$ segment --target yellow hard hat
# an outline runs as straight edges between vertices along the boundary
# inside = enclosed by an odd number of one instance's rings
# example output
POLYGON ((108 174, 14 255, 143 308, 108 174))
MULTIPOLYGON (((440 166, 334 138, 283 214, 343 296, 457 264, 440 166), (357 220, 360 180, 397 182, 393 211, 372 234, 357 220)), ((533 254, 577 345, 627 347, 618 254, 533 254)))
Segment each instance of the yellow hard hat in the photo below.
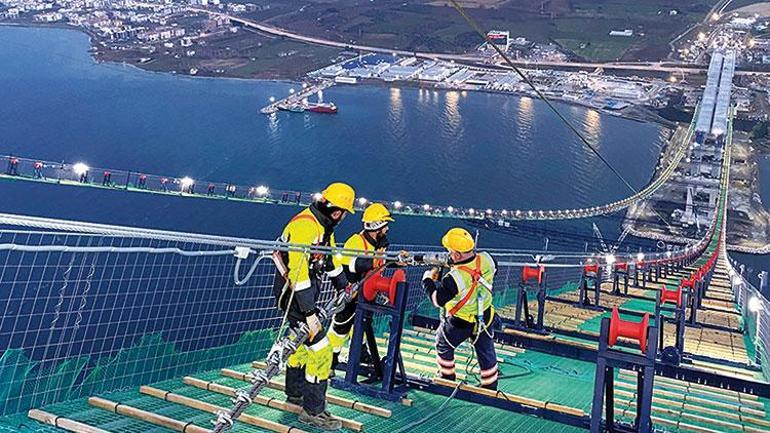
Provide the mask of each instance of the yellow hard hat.
POLYGON ((377 230, 385 226, 388 222, 392 222, 394 221, 388 209, 383 205, 379 203, 373 203, 365 209, 362 217, 362 221, 366 230, 377 230))
POLYGON ((322 197, 333 206, 346 210, 352 214, 355 213, 354 209, 355 193, 354 189, 350 186, 344 183, 337 182, 329 185, 322 193, 322 197))
POLYGON ((449 230, 442 238, 442 245, 448 250, 463 253, 472 251, 475 247, 475 243, 471 234, 465 229, 456 227, 449 230))

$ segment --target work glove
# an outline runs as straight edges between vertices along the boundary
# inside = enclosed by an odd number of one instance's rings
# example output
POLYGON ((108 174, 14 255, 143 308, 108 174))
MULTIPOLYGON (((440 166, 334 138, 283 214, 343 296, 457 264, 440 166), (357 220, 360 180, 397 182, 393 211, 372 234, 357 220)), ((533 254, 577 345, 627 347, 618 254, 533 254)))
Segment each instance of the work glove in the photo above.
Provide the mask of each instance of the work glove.
POLYGON ((438 268, 433 268, 428 270, 424 272, 422 279, 423 282, 427 280, 437 281, 438 279, 439 272, 438 268))
POLYGON ((398 255, 395 263, 396 263, 397 266, 408 266, 409 264, 409 259, 410 255, 408 251, 402 250, 398 255))
POLYGON ((310 336, 309 340, 314 339, 317 334, 322 331, 323 327, 322 323, 320 321, 315 313, 306 318, 306 323, 308 327, 310 336))
POLYGON ((349 283, 343 290, 346 294, 346 299, 350 300, 355 299, 358 293, 358 290, 353 290, 355 289, 354 285, 349 283))

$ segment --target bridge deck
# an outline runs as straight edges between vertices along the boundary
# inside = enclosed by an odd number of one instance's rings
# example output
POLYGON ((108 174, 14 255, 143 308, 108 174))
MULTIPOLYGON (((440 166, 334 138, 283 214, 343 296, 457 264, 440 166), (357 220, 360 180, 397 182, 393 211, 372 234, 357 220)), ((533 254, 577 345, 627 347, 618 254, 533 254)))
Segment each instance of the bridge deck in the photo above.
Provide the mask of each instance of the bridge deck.
MULTIPOLYGON (((716 272, 703 304, 705 309, 698 311, 698 322, 719 326, 725 329, 686 327, 685 334, 685 352, 705 358, 711 358, 715 362, 701 361, 711 369, 717 369, 731 372, 738 375, 758 379, 758 373, 742 371, 731 368, 720 368, 718 361, 727 360, 737 363, 749 364, 753 349, 751 343, 743 332, 741 317, 734 302, 724 270, 720 269, 716 272)), ((584 334, 588 340, 598 336, 601 319, 610 315, 610 311, 599 311, 582 308, 571 303, 576 303, 580 297, 577 289, 560 293, 553 298, 546 301, 544 324, 555 331, 558 339, 559 331, 584 334)), ((629 279, 628 297, 612 295, 612 282, 602 284, 601 305, 608 308, 617 307, 622 311, 647 312, 654 317, 655 305, 655 288, 664 284, 675 288, 683 277, 689 276, 689 268, 661 279, 659 283, 651 283, 645 288, 633 284, 633 278, 629 279)), ((497 308, 501 316, 510 319, 515 318, 515 303, 497 308)), ((674 345, 673 326, 668 326, 664 338, 664 345, 674 345)), ((530 312, 536 311, 538 304, 534 300, 529 302, 530 312)))
MULTIPOLYGON (((652 420, 667 431, 704 433, 719 432, 766 432, 770 426, 767 400, 739 392, 716 389, 677 380, 656 377, 652 420)), ((534 404, 556 404, 576 413, 586 413, 590 410, 595 364, 510 347, 498 346, 502 378, 499 386, 507 398, 530 398, 534 404)), ((494 431, 504 424, 507 431, 538 432, 576 432, 580 429, 541 419, 467 402, 456 401, 449 404, 448 409, 419 427, 409 428, 408 432, 449 431, 467 432, 494 431)), ((409 392, 412 406, 378 400, 336 389, 330 389, 330 395, 363 402, 393 412, 388 418, 336 405, 328 406, 334 414, 345 419, 348 431, 360 428, 369 433, 394 432, 428 416, 437 410, 445 398, 425 392, 409 392)), ((251 371, 252 364, 244 364, 225 369, 196 374, 197 386, 189 379, 179 378, 151 384, 154 389, 221 407, 230 407, 230 398, 209 382, 231 389, 245 386, 246 382, 233 377, 251 371)), ((116 433, 171 431, 156 425, 91 405, 87 398, 43 407, 46 412, 116 433)), ((172 402, 145 394, 139 388, 124 391, 101 394, 102 398, 117 403, 207 429, 212 418, 210 413, 172 402)), ((431 376, 435 370, 433 346, 434 334, 420 330, 407 330, 402 351, 407 371, 431 376)), ((285 398, 279 389, 267 389, 262 395, 271 401, 270 407, 255 404, 246 412, 265 420, 310 431, 317 431, 299 424, 291 410, 281 405, 285 398)), ((621 371, 617 376, 617 414, 630 421, 634 410, 635 377, 631 371, 621 371)), ((458 350, 458 373, 470 383, 475 383, 476 366, 465 367, 463 363, 471 359, 466 344, 458 350)), ((237 422, 233 432, 254 432, 267 430, 237 422)), ((60 431, 43 427, 39 431, 60 431)))
MULTIPOLYGON (((201 433, 209 431, 215 410, 230 407, 232 392, 247 385, 245 374, 261 364, 254 362, 153 383, 148 386, 96 394, 91 398, 82 398, 40 407, 46 417, 34 416, 64 426, 81 425, 74 431, 120 433, 182 431, 201 433)), ((337 389, 330 389, 330 411, 344 419, 345 430, 373 432, 432 432, 438 430, 462 432, 497 431, 504 424, 507 431, 538 432, 578 432, 579 428, 466 401, 455 401, 423 425, 412 425, 438 411, 445 397, 423 391, 409 391, 410 405, 383 401, 337 389), (350 408, 350 400, 370 406, 350 408)), ((770 417, 767 399, 737 391, 720 389, 670 378, 656 377, 653 401, 653 422, 664 431, 706 433, 754 433, 770 431, 770 417)), ((596 364, 498 344, 498 357, 501 372, 500 391, 496 398, 525 401, 536 407, 545 407, 583 417, 590 413, 596 364)), ((753 348, 742 332, 742 324, 723 268, 719 265, 699 320, 725 329, 687 327, 685 335, 685 351, 698 356, 691 366, 707 371, 753 380, 761 380, 761 373, 754 368, 742 368, 753 356, 753 348)), ((577 291, 569 289, 547 301, 545 323, 555 331, 544 338, 594 347, 600 321, 608 312, 579 308, 573 304, 577 299, 577 291)), ((299 409, 285 402, 281 386, 283 378, 279 377, 246 412, 248 417, 235 425, 232 432, 287 431, 318 431, 298 423, 296 415, 299 409)), ((436 372, 434 334, 421 328, 405 329, 401 351, 407 371, 430 380, 436 372)), ((640 313, 654 311, 655 285, 634 286, 631 278, 630 297, 610 295, 610 286, 603 285, 602 306, 640 313)), ((633 419, 635 407, 635 373, 623 370, 616 373, 616 414, 629 422, 633 419)), ((457 351, 458 378, 469 384, 478 383, 478 367, 466 342, 457 351)), ((0 420, 0 431, 18 431, 18 425, 33 426, 36 432, 62 431, 17 415, 0 420)), ((664 284, 675 285, 690 273, 686 269, 665 279, 664 284)), ((503 305, 498 310, 503 317, 511 317, 515 306, 503 305)), ((387 332, 377 338, 381 351, 385 349, 387 332)), ((671 332, 664 335, 666 344, 673 344, 671 332)), ((454 387, 453 383, 435 382, 440 386, 454 387)))

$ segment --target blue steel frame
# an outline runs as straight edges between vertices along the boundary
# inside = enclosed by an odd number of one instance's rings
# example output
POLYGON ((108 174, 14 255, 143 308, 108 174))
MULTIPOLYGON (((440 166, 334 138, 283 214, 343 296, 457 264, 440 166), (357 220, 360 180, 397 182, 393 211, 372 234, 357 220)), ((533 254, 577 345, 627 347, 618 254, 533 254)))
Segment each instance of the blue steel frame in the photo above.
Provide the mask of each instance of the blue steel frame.
POLYGON ((652 407, 652 396, 658 332, 655 327, 648 328, 648 339, 644 354, 637 354, 619 351, 610 348, 608 342, 609 338, 610 318, 602 318, 599 346, 596 362, 597 366, 596 370, 593 402, 590 423, 590 433, 610 432, 649 433, 652 429, 651 411, 652 407), (615 369, 625 369, 637 371, 637 396, 636 419, 632 426, 615 423, 614 400, 614 387, 615 369), (602 424, 602 408, 605 408, 605 418, 602 424))
POLYGON ((543 324, 545 312, 546 290, 546 282, 547 272, 543 271, 543 275, 541 281, 536 284, 532 284, 522 279, 518 288, 514 322, 504 321, 503 325, 511 328, 529 331, 543 334, 548 333, 543 324), (530 320, 527 291, 537 289, 537 299, 538 305, 537 312, 537 316, 534 320, 530 320))
MULTIPOLYGON (((709 386, 719 389, 729 389, 751 394, 770 399, 770 383, 759 382, 710 372, 683 365, 676 366, 659 363, 655 367, 655 374, 661 376, 709 386)), ((598 350, 569 342, 550 339, 545 340, 539 335, 528 335, 524 332, 513 333, 497 332, 494 339, 500 343, 572 359, 576 359, 596 363, 598 350)), ((411 320, 413 326, 435 330, 439 323, 438 319, 419 315, 413 315, 411 320)))
POLYGON ((683 360, 685 354, 684 347, 684 338, 686 313, 685 309, 689 301, 688 291, 683 290, 682 295, 684 298, 681 304, 674 307, 668 307, 661 304, 661 291, 656 291, 655 318, 655 324, 658 329, 658 345, 657 350, 663 362, 670 362, 677 365, 683 360), (664 349, 664 338, 666 323, 675 324, 675 343, 673 347, 676 351, 676 353, 669 351, 674 358, 669 360, 662 356, 664 349), (673 317, 667 317, 663 315, 663 312, 673 313, 673 317))
POLYGON ((587 273, 584 268, 579 286, 579 300, 575 305, 580 306, 578 307, 594 310, 602 310, 600 302, 600 293, 601 279, 599 273, 587 273), (593 304, 589 296, 589 292, 593 292, 593 304))
POLYGON ((399 382, 398 377, 402 378, 406 377, 403 363, 400 353, 400 345, 405 320, 408 295, 408 283, 402 282, 397 285, 395 305, 381 305, 374 302, 367 302, 360 297, 357 306, 345 375, 344 380, 334 379, 332 382, 334 387, 392 401, 398 401, 403 397, 406 391, 406 384, 403 379, 399 382), (390 316, 390 329, 387 352, 384 358, 380 358, 372 324, 375 313, 390 316), (365 344, 366 344, 374 366, 373 372, 361 366, 361 356, 365 344), (358 376, 366 371, 370 378, 364 383, 359 383, 358 376), (381 382, 380 386, 375 385, 377 381, 381 382))
POLYGON ((615 264, 613 268, 613 283, 612 294, 618 296, 616 295, 621 295, 619 280, 619 276, 623 276, 623 295, 628 295, 629 274, 631 265, 633 264, 627 263, 627 267, 625 271, 621 271, 617 269, 618 264, 615 264))

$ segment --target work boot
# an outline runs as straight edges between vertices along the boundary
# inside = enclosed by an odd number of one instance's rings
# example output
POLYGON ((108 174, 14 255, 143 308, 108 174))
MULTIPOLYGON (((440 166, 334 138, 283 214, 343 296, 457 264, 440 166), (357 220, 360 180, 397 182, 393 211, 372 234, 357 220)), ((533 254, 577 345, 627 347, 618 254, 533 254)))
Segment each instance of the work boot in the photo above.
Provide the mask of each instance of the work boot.
POLYGON ((300 422, 314 426, 327 431, 335 431, 342 428, 342 421, 332 416, 328 411, 324 411, 315 416, 311 415, 303 409, 298 418, 300 422))

